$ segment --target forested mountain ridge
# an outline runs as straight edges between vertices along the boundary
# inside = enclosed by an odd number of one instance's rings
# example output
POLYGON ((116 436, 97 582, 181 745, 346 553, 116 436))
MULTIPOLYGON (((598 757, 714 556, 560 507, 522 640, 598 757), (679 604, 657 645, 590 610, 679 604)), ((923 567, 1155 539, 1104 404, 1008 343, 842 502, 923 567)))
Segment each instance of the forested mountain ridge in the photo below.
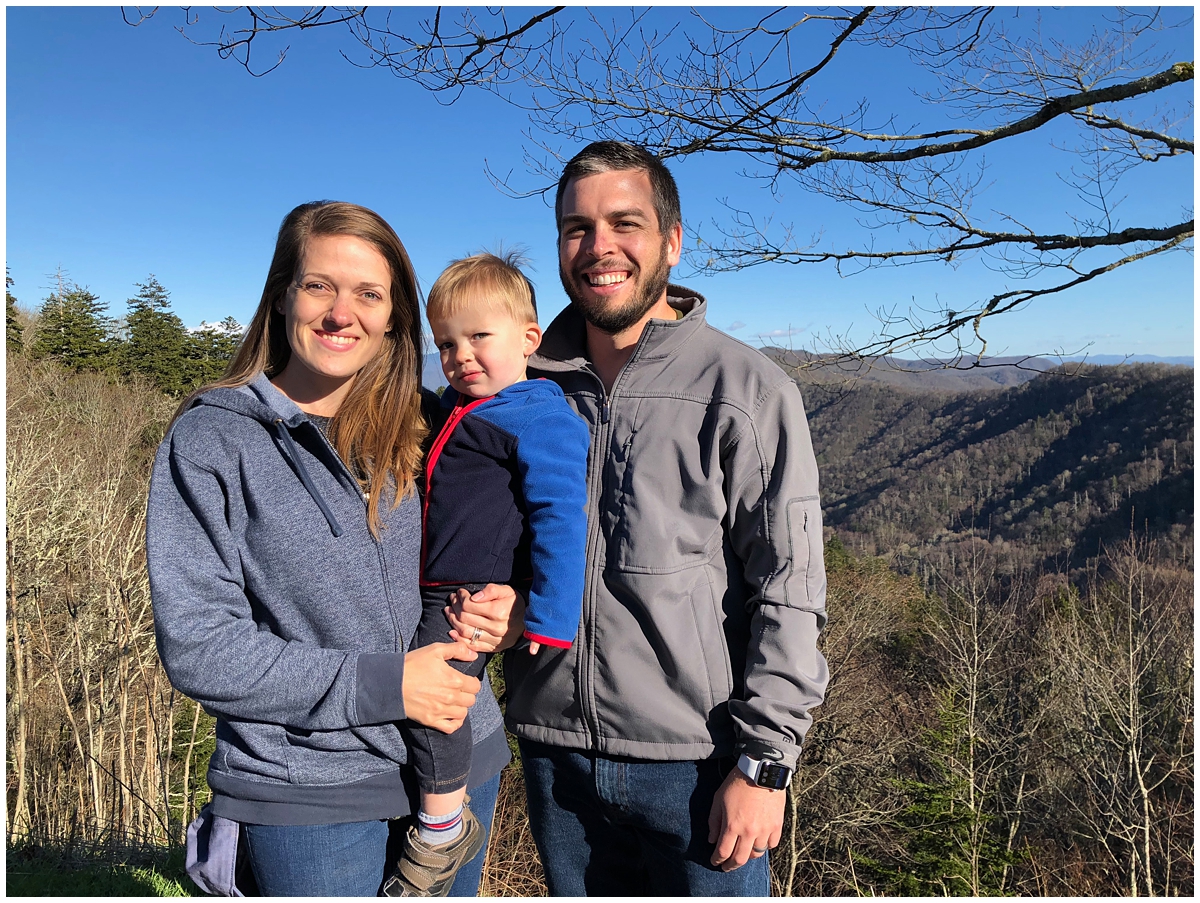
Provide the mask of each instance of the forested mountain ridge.
POLYGON ((1079 567, 1100 548, 1128 536, 1132 528, 1163 540, 1164 550, 1188 563, 1191 559, 1194 472, 1193 369, 1175 366, 1139 364, 1115 367, 1079 365, 1051 370, 1017 387, 1000 391, 953 394, 908 391, 872 383, 802 385, 821 472, 825 522, 858 552, 894 555, 902 561, 946 550, 971 535, 988 539, 1008 569, 1053 562, 1058 568, 1079 567))

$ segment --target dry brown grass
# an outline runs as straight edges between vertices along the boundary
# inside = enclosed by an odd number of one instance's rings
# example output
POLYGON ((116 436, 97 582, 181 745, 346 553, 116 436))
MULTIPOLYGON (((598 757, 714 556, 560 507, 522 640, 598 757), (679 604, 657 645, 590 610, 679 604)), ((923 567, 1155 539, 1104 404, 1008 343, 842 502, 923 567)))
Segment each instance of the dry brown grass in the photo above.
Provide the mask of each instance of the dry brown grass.
POLYGON ((500 789, 479 892, 479 896, 547 896, 547 891, 542 866, 529 828, 523 776, 519 760, 515 759, 502 773, 500 789))

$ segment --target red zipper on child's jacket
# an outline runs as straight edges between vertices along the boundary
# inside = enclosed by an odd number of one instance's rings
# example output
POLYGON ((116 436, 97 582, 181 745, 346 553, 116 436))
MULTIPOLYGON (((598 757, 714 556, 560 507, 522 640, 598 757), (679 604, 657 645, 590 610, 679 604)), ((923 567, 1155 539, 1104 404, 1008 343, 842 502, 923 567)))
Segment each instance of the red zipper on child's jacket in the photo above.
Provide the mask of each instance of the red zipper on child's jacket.
POLYGON ((475 399, 464 405, 458 402, 430 448, 425 477, 425 494, 422 507, 422 538, 419 585, 426 586, 448 585, 450 584, 429 583, 425 581, 426 547, 425 541, 426 531, 426 523, 433 470, 442 451, 454 430, 467 413, 495 396, 485 398, 475 399))

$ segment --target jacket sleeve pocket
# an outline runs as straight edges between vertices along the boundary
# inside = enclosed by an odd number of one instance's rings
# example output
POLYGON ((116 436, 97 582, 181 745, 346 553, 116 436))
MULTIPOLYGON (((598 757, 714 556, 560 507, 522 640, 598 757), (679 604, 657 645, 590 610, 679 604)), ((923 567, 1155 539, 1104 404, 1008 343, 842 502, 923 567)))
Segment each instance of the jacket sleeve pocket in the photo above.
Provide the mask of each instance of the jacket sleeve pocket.
POLYGON ((824 607, 826 587, 825 570, 823 564, 823 530, 819 498, 814 495, 791 500, 787 506, 786 528, 788 533, 789 555, 784 579, 785 601, 790 608, 810 608, 817 604, 824 607))

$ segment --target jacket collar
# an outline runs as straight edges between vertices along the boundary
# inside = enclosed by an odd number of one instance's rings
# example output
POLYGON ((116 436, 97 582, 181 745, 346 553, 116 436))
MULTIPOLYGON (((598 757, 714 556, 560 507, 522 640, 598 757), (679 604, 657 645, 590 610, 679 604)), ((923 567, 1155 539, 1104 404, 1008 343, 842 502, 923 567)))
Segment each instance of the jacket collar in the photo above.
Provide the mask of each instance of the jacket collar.
MULTIPOLYGON (((681 319, 671 321, 652 319, 645 326, 633 359, 641 360, 665 358, 674 353, 705 325, 706 301, 699 293, 677 285, 668 285, 668 304, 685 314, 681 319)), ((586 323, 572 304, 557 316, 546 330, 540 348, 530 359, 530 366, 538 370, 553 372, 586 369, 589 363, 586 344, 586 323)))

